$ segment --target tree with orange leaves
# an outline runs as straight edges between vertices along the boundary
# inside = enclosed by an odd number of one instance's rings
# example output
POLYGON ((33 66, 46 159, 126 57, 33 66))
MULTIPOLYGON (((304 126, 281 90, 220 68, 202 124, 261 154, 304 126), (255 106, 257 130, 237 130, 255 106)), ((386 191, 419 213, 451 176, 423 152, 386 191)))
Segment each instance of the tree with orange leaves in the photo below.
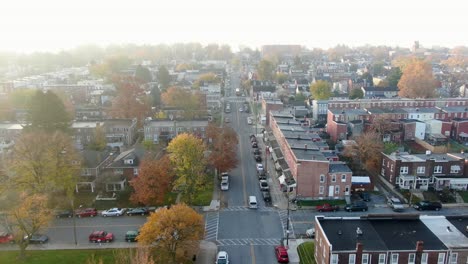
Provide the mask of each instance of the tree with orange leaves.
POLYGON ((238 137, 236 132, 230 127, 217 127, 212 124, 210 124, 207 129, 207 136, 211 141, 210 150, 211 148, 211 153, 208 159, 209 163, 220 172, 228 171, 234 168, 238 165, 237 153, 236 152, 238 144, 238 137))
POLYGON ((187 205, 183 204, 177 204, 169 208, 162 208, 151 214, 148 218, 147 222, 143 225, 137 238, 139 244, 146 246, 153 246, 158 253, 155 257, 158 263, 181 263, 190 259, 197 250, 199 243, 203 236, 204 230, 204 224, 203 217, 187 205))
POLYGON ((163 202, 165 195, 169 189, 174 177, 174 173, 168 156, 163 156, 160 160, 144 159, 141 165, 140 165, 138 177, 131 181, 130 184, 135 190, 131 197, 132 201, 146 205, 150 205, 163 202))
POLYGON ((149 111, 149 98, 145 95, 140 83, 132 78, 128 77, 117 77, 113 79, 117 89, 117 97, 113 100, 112 105, 108 112, 109 115, 114 118, 138 118, 139 121, 143 120, 146 115, 149 111))
POLYGON ((397 94, 401 97, 410 98, 431 98, 436 96, 436 84, 437 84, 432 72, 432 66, 427 62, 420 60, 415 60, 410 63, 404 68, 402 76, 399 82, 398 81, 399 94, 397 94))

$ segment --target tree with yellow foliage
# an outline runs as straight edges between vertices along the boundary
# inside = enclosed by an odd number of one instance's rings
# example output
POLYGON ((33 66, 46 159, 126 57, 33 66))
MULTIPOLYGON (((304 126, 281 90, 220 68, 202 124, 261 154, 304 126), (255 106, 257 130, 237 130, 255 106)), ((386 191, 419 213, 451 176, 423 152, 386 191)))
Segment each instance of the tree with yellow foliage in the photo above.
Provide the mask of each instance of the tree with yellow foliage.
POLYGON ((138 243, 144 246, 153 246, 158 253, 155 257, 158 263, 180 263, 191 258, 198 248, 199 242, 202 239, 204 231, 204 224, 203 217, 187 205, 183 204, 177 204, 169 208, 162 208, 151 214, 148 218, 147 222, 143 225, 137 238, 138 243))
POLYGON ((415 60, 409 64, 404 68, 402 76, 399 82, 398 81, 399 94, 397 94, 401 97, 410 98, 432 98, 436 96, 436 86, 437 84, 432 72, 432 66, 427 62, 420 60, 415 60))

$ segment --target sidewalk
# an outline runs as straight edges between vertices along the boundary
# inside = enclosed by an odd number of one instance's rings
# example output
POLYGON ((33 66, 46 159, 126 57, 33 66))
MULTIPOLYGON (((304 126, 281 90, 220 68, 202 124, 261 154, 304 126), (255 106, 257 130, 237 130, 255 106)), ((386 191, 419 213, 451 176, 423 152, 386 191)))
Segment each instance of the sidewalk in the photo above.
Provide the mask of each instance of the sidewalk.
POLYGON ((217 246, 215 243, 208 241, 204 240, 200 241, 200 248, 195 262, 193 263, 202 264, 211 264, 215 263, 217 251, 217 246))

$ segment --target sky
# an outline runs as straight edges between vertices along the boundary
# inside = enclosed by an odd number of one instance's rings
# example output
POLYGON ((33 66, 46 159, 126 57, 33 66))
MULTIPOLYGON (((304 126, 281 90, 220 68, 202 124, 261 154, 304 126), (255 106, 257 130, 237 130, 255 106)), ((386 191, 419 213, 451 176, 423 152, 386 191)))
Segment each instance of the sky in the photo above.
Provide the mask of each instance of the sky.
POLYGON ((466 16, 468 1, 464 0, 425 1, 417 0, 303 0, 278 1, 244 0, 133 0, 129 1, 115 0, 17 0, 0 2, 0 50, 20 52, 47 51, 58 51, 86 44, 95 44, 103 46, 111 44, 149 44, 191 42, 229 44, 235 51, 241 44, 255 48, 265 44, 297 44, 309 47, 328 48, 340 44, 355 46, 367 44, 410 47, 416 39, 423 47, 441 46, 452 47, 460 45, 468 45, 468 20, 466 16))

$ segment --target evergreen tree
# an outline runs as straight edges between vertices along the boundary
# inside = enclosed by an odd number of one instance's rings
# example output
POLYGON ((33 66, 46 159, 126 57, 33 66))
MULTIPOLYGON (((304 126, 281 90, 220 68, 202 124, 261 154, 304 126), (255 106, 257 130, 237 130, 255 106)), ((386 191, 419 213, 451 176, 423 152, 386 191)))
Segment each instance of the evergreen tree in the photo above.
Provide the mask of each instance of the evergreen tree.
POLYGON ((58 96, 51 91, 44 92, 39 89, 31 99, 29 105, 26 118, 28 125, 25 129, 34 130, 43 130, 47 132, 52 132, 57 131, 68 132, 71 122, 71 118, 67 112, 64 104, 58 96))

